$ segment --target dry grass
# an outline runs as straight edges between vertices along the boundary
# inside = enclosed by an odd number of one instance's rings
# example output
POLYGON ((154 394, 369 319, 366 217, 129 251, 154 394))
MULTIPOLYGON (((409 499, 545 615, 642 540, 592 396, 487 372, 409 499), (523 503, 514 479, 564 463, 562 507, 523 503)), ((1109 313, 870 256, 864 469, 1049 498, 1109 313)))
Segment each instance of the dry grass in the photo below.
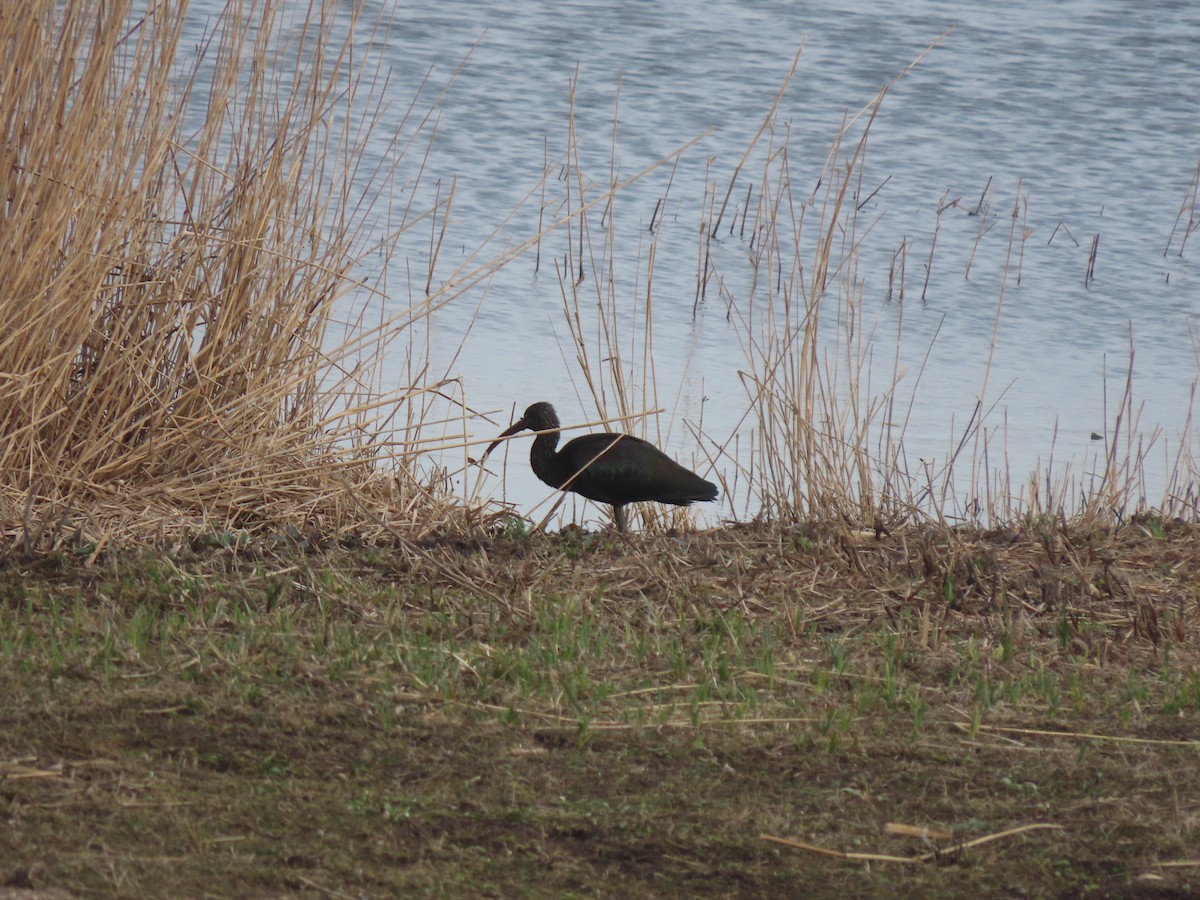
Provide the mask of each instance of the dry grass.
MULTIPOLYGON (((784 522, 823 518, 875 527, 890 527, 915 515, 921 506, 920 489, 903 469, 903 410, 896 407, 896 388, 902 374, 894 368, 881 388, 873 383, 871 362, 879 343, 864 308, 858 256, 871 228, 858 220, 867 196, 862 182, 870 130, 890 83, 844 125, 834 139, 820 174, 794 172, 789 151, 790 123, 780 119, 777 99, 741 160, 702 232, 706 264, 700 281, 726 305, 748 365, 740 374, 748 403, 744 415, 728 438, 709 438, 715 453, 732 466, 731 482, 754 499, 748 505, 766 519, 784 522), (725 227, 749 252, 729 255, 712 254, 710 243, 725 227), (757 180, 747 184, 744 208, 728 208, 739 179, 753 178, 749 161, 760 164, 757 180), (800 184, 816 185, 812 194, 801 195, 800 184)), ((915 59, 896 79, 905 76, 945 35, 915 59)))
MULTIPOLYGON (((992 384, 992 365, 1007 290, 1019 281, 1027 231, 1020 182, 1008 218, 986 216, 988 190, 971 213, 979 216, 979 231, 964 265, 967 278, 978 254, 998 252, 996 243, 981 249, 981 238, 994 224, 1007 226, 1007 241, 999 245, 999 289, 988 359, 975 404, 943 453, 910 469, 904 434, 911 416, 920 414, 919 388, 925 363, 914 372, 902 369, 906 242, 894 254, 887 299, 895 301, 894 338, 879 330, 880 315, 864 302, 865 285, 879 274, 860 272, 860 260, 877 224, 859 214, 887 183, 865 180, 870 131, 892 85, 915 67, 949 32, 939 38, 844 125, 834 139, 821 172, 794 171, 789 150, 791 127, 772 107, 754 141, 764 144, 754 156, 748 147, 704 230, 702 282, 727 306, 747 361, 741 376, 747 400, 745 413, 730 435, 704 435, 734 485, 752 498, 747 508, 764 518, 785 523, 823 518, 871 528, 892 528, 907 522, 967 523, 985 527, 1065 515, 1095 524, 1127 518, 1152 508, 1168 516, 1196 517, 1196 469, 1191 450, 1192 422, 1181 423, 1163 495, 1149 496, 1146 465, 1166 437, 1160 427, 1146 432, 1133 388, 1134 348, 1130 340, 1127 380, 1119 397, 1106 398, 1104 446, 1094 459, 1082 460, 1080 472, 1055 465, 1053 446, 1045 470, 1013 473, 1005 452, 1006 423, 997 419, 1004 392, 992 384), (726 212, 739 178, 745 179, 751 157, 762 166, 745 192, 745 207, 726 212), (710 253, 706 243, 724 229, 745 253, 710 253), (907 407, 898 394, 902 380, 911 392, 907 407)), ((926 278, 933 267, 938 234, 935 227, 925 264, 926 278)), ((938 354, 935 338, 923 358, 938 354)))
POLYGON ((333 313, 346 307, 357 258, 369 251, 386 253, 407 219, 376 248, 364 245, 374 188, 356 168, 381 99, 348 68, 353 37, 338 37, 316 6, 296 21, 285 4, 268 1, 231 4, 192 72, 180 74, 176 59, 185 7, 169 4, 140 15, 133 4, 80 2, 30 4, 26 15, 0 17, 2 139, 3 297, 0 301, 0 411, 7 437, 0 451, 0 516, 7 544, 40 549, 66 538, 99 545, 197 530, 379 531, 381 522, 437 521, 438 498, 414 482, 405 448, 371 446, 407 399, 382 396, 372 388, 369 356, 395 336, 387 323, 331 349, 326 344, 333 313), (204 77, 204 106, 191 98, 204 77))

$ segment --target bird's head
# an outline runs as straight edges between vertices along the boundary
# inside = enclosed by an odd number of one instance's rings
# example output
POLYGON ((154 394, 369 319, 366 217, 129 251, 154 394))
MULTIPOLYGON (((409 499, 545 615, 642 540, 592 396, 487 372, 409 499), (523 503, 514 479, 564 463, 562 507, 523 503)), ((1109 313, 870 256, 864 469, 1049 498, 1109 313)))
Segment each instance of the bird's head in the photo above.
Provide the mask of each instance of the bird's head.
POLYGON ((507 437, 528 429, 534 431, 549 431, 559 428, 560 424, 557 414, 553 406, 549 402, 541 401, 529 406, 519 420, 515 422, 490 444, 484 453, 481 462, 507 437))

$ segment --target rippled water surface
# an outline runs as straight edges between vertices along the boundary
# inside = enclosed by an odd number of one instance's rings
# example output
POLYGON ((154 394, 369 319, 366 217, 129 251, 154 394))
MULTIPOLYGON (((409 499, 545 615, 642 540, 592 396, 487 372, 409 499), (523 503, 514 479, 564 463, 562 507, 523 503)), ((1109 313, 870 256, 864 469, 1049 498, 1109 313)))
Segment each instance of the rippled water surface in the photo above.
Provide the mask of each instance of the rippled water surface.
MULTIPOLYGON (((774 118, 776 147, 787 129, 788 169, 799 197, 812 193, 837 130, 948 27, 958 27, 888 93, 873 124, 859 197, 862 249, 855 275, 864 327, 877 329, 876 385, 889 380, 898 326, 903 325, 901 403, 912 408, 903 440, 909 465, 946 458, 980 398, 1013 474, 1072 458, 1077 474, 1093 465, 1097 434, 1110 434, 1134 342, 1133 384, 1143 432, 1163 431, 1149 465, 1149 501, 1159 503, 1167 459, 1189 428, 1196 352, 1198 234, 1186 246, 1176 218, 1193 193, 1200 148, 1200 4, 1186 2, 840 3, 746 2, 428 2, 371 9, 391 18, 370 49, 390 72, 393 101, 370 154, 383 158, 413 96, 418 116, 434 106, 429 152, 410 152, 397 178, 422 178, 418 195, 428 202, 455 189, 449 227, 434 268, 434 285, 444 283, 483 244, 483 262, 537 234, 547 164, 547 203, 567 190, 558 175, 567 146, 572 82, 579 163, 597 197, 610 178, 620 182, 712 129, 680 158, 619 193, 610 219, 590 218, 596 242, 611 222, 613 299, 630 339, 640 334, 652 218, 662 199, 652 284, 654 372, 664 416, 660 440, 683 460, 697 451, 687 420, 722 442, 738 424, 748 404, 737 373, 748 365, 725 301, 714 286, 697 306, 698 230, 721 200, 740 159, 764 120, 801 44, 800 62, 774 118), (907 247, 903 298, 889 276, 900 247, 907 247), (1088 259, 1098 235, 1095 278, 1085 286, 1088 259), (1008 252, 1014 207, 1020 215, 1016 248, 1008 252), (931 273, 924 272, 937 229, 931 273)), ((594 419, 566 332, 558 265, 567 246, 565 232, 545 237, 540 257, 526 253, 437 313, 431 335, 435 374, 458 376, 470 407, 492 413, 498 427, 478 424, 480 439, 494 436, 515 407, 543 398, 555 402, 566 420, 594 419)), ((386 277, 390 308, 397 312, 424 295, 432 228, 409 234, 386 277)), ((747 236, 723 230, 714 250, 732 295, 744 297, 736 260, 748 256, 747 236)), ((546 496, 520 455, 508 466, 506 496, 524 507, 546 496)), ((741 173, 730 202, 740 208, 763 171, 760 159, 741 173)), ((392 381, 407 379, 407 346, 398 348, 392 381)), ((739 497, 721 512, 754 513, 739 497)), ((640 357, 626 360, 643 381, 640 357)))

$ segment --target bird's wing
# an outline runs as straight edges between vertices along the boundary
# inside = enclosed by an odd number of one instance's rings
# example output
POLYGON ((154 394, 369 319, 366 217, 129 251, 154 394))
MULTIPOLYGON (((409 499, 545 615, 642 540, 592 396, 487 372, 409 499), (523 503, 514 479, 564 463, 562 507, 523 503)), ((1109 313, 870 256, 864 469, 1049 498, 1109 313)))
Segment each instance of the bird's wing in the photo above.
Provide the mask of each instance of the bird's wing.
POLYGON ((713 487, 698 476, 681 466, 648 442, 634 436, 606 434, 587 435, 573 440, 563 448, 561 455, 573 472, 585 467, 584 471, 567 488, 593 500, 617 505, 645 500, 683 504, 708 498, 713 487))

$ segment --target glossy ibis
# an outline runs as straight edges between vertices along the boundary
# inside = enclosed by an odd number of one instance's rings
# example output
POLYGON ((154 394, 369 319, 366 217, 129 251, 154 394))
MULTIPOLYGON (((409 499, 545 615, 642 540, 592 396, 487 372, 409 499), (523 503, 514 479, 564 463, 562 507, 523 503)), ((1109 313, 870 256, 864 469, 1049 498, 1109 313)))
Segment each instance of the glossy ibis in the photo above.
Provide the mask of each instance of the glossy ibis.
POLYGON ((613 505, 618 531, 626 530, 625 506, 632 502, 651 501, 684 506, 696 501, 713 501, 719 496, 717 487, 681 466, 648 442, 630 435, 611 433, 588 434, 571 440, 557 453, 560 422, 553 406, 547 402, 537 402, 528 407, 522 417, 491 443, 483 455, 484 460, 504 438, 527 429, 545 433, 535 436, 530 455, 531 467, 539 479, 552 487, 577 493, 588 499, 613 505))

